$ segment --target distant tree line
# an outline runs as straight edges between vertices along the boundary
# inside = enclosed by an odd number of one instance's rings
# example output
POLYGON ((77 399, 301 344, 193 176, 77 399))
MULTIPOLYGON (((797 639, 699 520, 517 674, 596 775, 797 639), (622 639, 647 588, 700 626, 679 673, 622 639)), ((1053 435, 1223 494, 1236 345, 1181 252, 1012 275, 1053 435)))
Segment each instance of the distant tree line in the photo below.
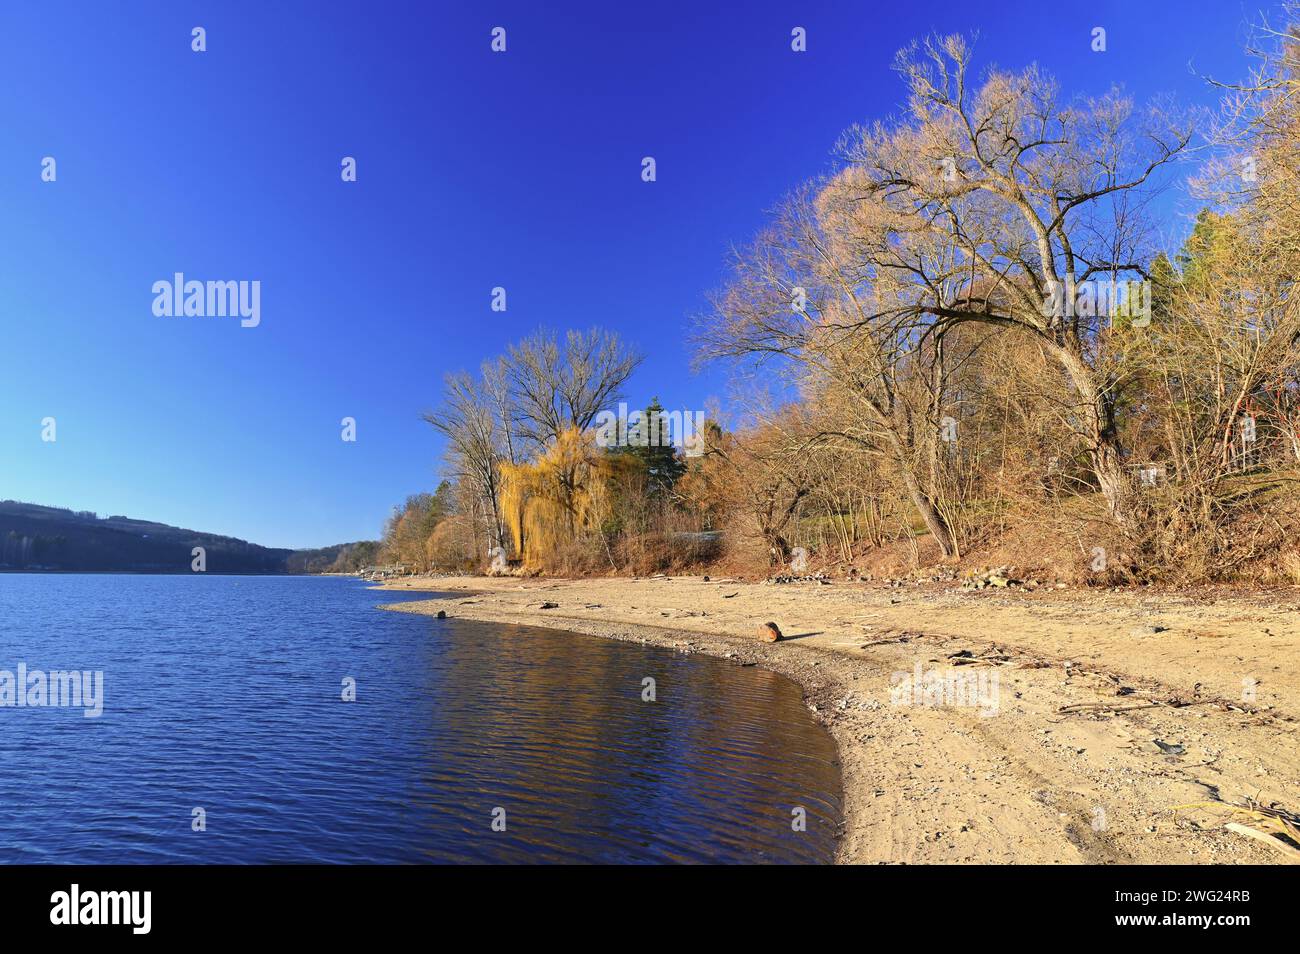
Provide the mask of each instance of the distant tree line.
POLYGON ((312 574, 327 573, 355 573, 380 563, 381 541, 359 541, 315 549, 297 550, 290 554, 286 562, 287 572, 312 574))

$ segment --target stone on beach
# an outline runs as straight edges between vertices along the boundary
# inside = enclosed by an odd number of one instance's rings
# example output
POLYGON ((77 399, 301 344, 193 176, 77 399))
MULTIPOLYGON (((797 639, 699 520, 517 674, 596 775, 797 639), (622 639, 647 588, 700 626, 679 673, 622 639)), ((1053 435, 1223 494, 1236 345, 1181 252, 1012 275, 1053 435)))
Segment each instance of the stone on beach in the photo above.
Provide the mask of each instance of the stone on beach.
POLYGON ((759 627, 757 633, 758 638, 762 641, 769 642, 775 642, 779 641, 783 638, 780 628, 773 622, 767 622, 759 627))

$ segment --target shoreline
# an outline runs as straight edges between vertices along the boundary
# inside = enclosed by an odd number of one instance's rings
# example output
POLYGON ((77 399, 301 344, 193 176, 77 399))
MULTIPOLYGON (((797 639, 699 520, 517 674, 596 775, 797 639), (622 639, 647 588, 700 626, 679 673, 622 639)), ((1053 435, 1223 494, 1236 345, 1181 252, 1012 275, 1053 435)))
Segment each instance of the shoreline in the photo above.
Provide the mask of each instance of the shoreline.
MULTIPOLYGON (((452 616, 473 621, 524 625, 664 648, 688 654, 699 653, 745 665, 757 665, 789 678, 801 688, 805 705, 818 705, 810 714, 814 720, 828 731, 836 749, 844 814, 841 824, 846 832, 850 826, 851 803, 855 800, 845 779, 845 744, 834 724, 827 721, 823 714, 834 695, 835 686, 823 686, 812 680, 804 667, 791 665, 791 661, 761 650, 769 644, 755 643, 751 648, 758 652, 747 652, 717 637, 664 627, 635 624, 600 623, 588 620, 559 616, 530 617, 515 613, 499 614, 465 612, 463 604, 451 608, 448 604, 460 604, 462 599, 479 595, 478 591, 466 590, 462 596, 382 605, 379 609, 423 615, 434 615, 441 610, 452 616), (823 703, 813 702, 814 698, 822 699, 823 703)), ((835 863, 846 863, 844 836, 837 839, 835 863)), ((378 585, 375 589, 414 589, 410 587, 378 585)))
POLYGON ((391 611, 537 626, 694 652, 764 667, 797 681, 813 717, 829 731, 838 749, 845 825, 836 851, 836 863, 1081 863, 1085 864, 1288 863, 1286 851, 1224 829, 1226 821, 1259 825, 1238 810, 1249 798, 1294 811, 1300 804, 1299 678, 1293 668, 1300 644, 1299 600, 1219 599, 1207 605, 1191 597, 1135 594, 970 592, 940 587, 904 589, 854 583, 769 585, 694 577, 572 580, 458 576, 401 579, 371 586, 375 590, 451 594, 381 606, 391 611), (986 698, 898 696, 899 677, 931 672, 998 691, 986 698), (772 618, 787 639, 765 644, 749 634, 772 618), (1255 679, 1253 703, 1240 702, 1242 679, 1255 679))

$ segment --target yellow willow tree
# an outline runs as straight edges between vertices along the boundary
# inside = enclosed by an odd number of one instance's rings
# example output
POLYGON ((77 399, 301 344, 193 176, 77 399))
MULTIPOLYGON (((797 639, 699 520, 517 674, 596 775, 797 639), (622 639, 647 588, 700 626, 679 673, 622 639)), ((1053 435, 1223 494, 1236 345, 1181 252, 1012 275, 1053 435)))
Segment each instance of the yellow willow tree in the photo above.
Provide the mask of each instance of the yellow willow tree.
POLYGON ((619 463, 594 447, 591 434, 572 426, 562 431, 534 461, 501 465, 501 506, 510 532, 528 570, 550 569, 562 564, 571 569, 577 563, 586 563, 597 550, 614 566, 601 526, 610 514, 613 471, 619 463))

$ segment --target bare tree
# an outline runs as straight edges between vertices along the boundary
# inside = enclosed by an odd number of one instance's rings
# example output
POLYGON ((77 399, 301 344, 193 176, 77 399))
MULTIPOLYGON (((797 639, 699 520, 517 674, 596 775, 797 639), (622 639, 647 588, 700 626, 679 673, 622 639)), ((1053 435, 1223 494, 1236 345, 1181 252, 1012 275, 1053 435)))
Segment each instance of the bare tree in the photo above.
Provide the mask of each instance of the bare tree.
POLYGON ((1109 311, 1077 306, 1088 301, 1086 283, 1144 277, 1149 254, 1143 207, 1157 183, 1156 176, 1188 147, 1191 125, 1172 125, 1167 109, 1137 115, 1131 102, 1113 92, 1099 98, 1062 103, 1055 82, 1035 66, 1020 73, 991 72, 978 88, 972 88, 970 47, 959 37, 946 37, 904 50, 896 63, 909 89, 909 114, 903 122, 850 130, 841 145, 846 167, 826 194, 856 245, 864 282, 890 281, 913 292, 909 301, 893 294, 868 321, 897 321, 902 315, 930 315, 942 326, 972 323, 1010 328, 1030 335, 1057 362, 1078 400, 1076 421, 1099 486, 1115 518, 1122 519, 1126 482, 1116 416, 1122 383, 1107 359, 1109 311))
POLYGON ((703 359, 738 358, 792 369, 808 400, 821 409, 822 432, 814 439, 832 439, 886 459, 945 557, 958 552, 952 530, 936 503, 935 475, 942 392, 946 378, 944 349, 936 348, 923 355, 917 350, 930 320, 914 310, 890 305, 897 290, 884 281, 869 282, 856 255, 857 244, 846 241, 843 229, 813 186, 794 193, 751 247, 736 255, 732 282, 713 300, 713 310, 698 323, 697 338, 703 359))
POLYGON ((493 366, 485 365, 483 374, 476 380, 464 372, 451 373, 445 376, 443 402, 438 411, 424 414, 424 419, 447 439, 447 460, 451 476, 473 489, 474 509, 485 516, 488 548, 503 546, 505 538, 503 517, 500 511, 500 464, 507 457, 510 435, 499 415, 501 407, 499 391, 494 389, 496 371, 493 366))
POLYGON ((623 386, 642 360, 642 356, 624 344, 616 333, 599 328, 584 332, 569 330, 562 346, 553 332, 543 330, 510 347, 503 363, 503 376, 509 387, 512 417, 521 437, 530 445, 530 453, 552 443, 564 432, 573 428, 582 431, 591 426, 598 414, 619 400, 623 386))
POLYGON ((563 348, 553 333, 542 331, 510 347, 506 356, 484 363, 477 378, 461 372, 446 375, 441 406, 423 417, 446 438, 449 473, 472 490, 474 503, 469 512, 483 515, 488 548, 505 546, 505 526, 518 516, 503 512, 502 464, 516 465, 553 444, 560 435, 574 429, 581 432, 590 426, 598 413, 618 399, 620 390, 641 359, 613 333, 594 329, 588 332, 568 332, 563 348))
POLYGON ((706 428, 703 455, 695 464, 687 484, 696 502, 740 521, 731 527, 743 537, 757 537, 768 550, 768 564, 782 565, 792 557, 792 535, 798 528, 802 505, 813 489, 808 452, 812 442, 804 410, 795 404, 776 413, 771 420, 740 434, 727 433, 715 424, 706 428))

